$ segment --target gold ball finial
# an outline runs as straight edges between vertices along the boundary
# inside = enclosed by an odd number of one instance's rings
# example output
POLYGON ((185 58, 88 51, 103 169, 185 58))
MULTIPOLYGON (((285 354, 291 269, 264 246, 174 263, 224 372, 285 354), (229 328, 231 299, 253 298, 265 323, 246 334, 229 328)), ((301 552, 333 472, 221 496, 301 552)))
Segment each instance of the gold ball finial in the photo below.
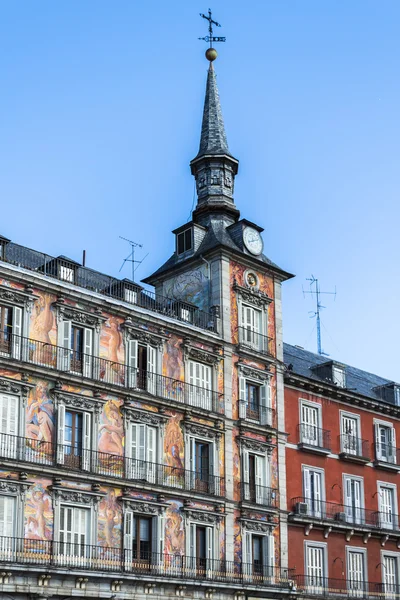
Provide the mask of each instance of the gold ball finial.
POLYGON ((216 59, 218 55, 216 50, 213 48, 208 48, 205 53, 206 58, 211 62, 212 62, 216 59))

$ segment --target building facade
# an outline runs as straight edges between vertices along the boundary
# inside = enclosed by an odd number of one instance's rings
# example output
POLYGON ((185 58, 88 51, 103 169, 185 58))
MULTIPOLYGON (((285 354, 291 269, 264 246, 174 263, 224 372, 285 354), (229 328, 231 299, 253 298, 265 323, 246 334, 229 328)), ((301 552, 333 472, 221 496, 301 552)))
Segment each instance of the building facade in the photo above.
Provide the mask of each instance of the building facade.
POLYGON ((374 597, 395 598, 399 593, 400 528, 398 505, 398 480, 400 468, 400 454, 395 441, 400 434, 400 387, 395 383, 285 343, 285 410, 288 439, 286 450, 287 480, 289 565, 295 569, 297 589, 305 596, 374 597))
POLYGON ((199 152, 190 165, 196 181, 198 200, 191 222, 175 230, 175 250, 170 259, 144 282, 154 287, 154 293, 129 280, 119 280, 89 269, 64 256, 52 257, 0 237, 0 565, 1 598, 138 598, 147 595, 211 598, 236 598, 240 596, 281 597, 294 594, 294 580, 288 568, 285 461, 281 284, 291 276, 263 255, 262 228, 241 218, 232 196, 239 163, 228 149, 213 66, 209 67, 199 152))

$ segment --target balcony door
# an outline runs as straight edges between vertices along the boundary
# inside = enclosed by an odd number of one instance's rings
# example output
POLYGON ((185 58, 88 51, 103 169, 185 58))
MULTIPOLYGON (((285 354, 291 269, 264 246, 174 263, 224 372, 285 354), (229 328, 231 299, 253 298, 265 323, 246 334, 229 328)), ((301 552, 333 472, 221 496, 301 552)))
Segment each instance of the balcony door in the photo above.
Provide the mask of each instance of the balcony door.
POLYGON ((303 467, 303 485, 305 502, 307 503, 309 514, 317 518, 322 518, 323 514, 323 472, 306 467, 303 467))
POLYGON ((316 446, 320 446, 319 435, 319 408, 308 405, 303 403, 301 406, 301 442, 305 444, 316 446))
POLYGON ((395 526, 395 508, 394 510, 395 503, 394 488, 384 486, 380 486, 379 493, 379 512, 380 526, 387 529, 393 529, 395 526))
POLYGON ((363 489, 362 480, 346 476, 344 481, 345 511, 347 523, 362 524, 364 520, 363 511, 363 489))
POLYGON ((376 449, 376 458, 381 461, 393 464, 396 464, 396 446, 395 429, 389 425, 377 424, 375 433, 376 449))
MULTIPOLYGON (((60 554, 67 557, 76 558, 86 558, 90 557, 89 548, 90 509, 68 506, 61 506, 60 511, 59 552, 56 551, 56 555, 60 554)), ((75 560, 70 562, 76 564, 75 560)))
POLYGON ((261 313, 260 311, 248 306, 242 305, 241 323, 243 332, 241 342, 257 350, 262 350, 260 341, 262 338, 260 337, 261 321, 261 313))
POLYGON ((394 597, 398 592, 398 557, 391 555, 386 555, 383 557, 382 574, 382 578, 384 586, 384 592, 386 597, 394 597))
POLYGON ((0 393, 0 456, 4 458, 16 458, 18 446, 17 444, 18 424, 18 410, 19 398, 16 396, 0 393))
POLYGON ((307 547, 307 552, 306 556, 307 564, 306 585, 311 590, 314 588, 320 589, 325 587, 325 548, 321 546, 315 546, 311 545, 307 547))
POLYGON ((354 550, 349 549, 347 555, 348 586, 349 595, 357 597, 363 596, 365 584, 365 555, 364 551, 354 550))
POLYGON ((342 451, 352 455, 359 455, 358 440, 358 418, 346 415, 342 415, 342 451))
POLYGON ((15 506, 16 500, 14 497, 6 496, 0 496, 0 558, 2 557, 5 559, 9 558, 9 554, 13 547, 13 537, 15 534, 15 506))
POLYGON ((202 408, 206 410, 212 410, 212 370, 211 366, 192 361, 189 361, 189 401, 191 405, 202 408))
MULTIPOLYGON (((270 490, 266 487, 267 483, 267 469, 265 456, 261 456, 249 453, 248 456, 248 475, 245 467, 244 472, 244 483, 245 487, 248 486, 248 492, 245 488, 245 499, 258 504, 268 505, 270 500, 268 492, 270 490)), ((244 456, 242 460, 246 461, 246 456, 244 456)))

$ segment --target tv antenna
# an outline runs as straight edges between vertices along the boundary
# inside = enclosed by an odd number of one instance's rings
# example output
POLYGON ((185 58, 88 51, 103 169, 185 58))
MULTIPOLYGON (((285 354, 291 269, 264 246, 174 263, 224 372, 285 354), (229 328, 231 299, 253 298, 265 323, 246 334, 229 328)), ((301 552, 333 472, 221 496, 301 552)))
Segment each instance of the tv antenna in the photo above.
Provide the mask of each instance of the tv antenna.
POLYGON ((336 296, 336 286, 334 292, 329 292, 321 291, 319 285, 319 280, 312 275, 306 280, 310 282, 310 291, 303 291, 303 295, 308 294, 315 295, 316 299, 316 311, 310 311, 312 318, 316 317, 317 335, 317 344, 318 354, 322 355, 329 356, 327 353, 323 352, 322 348, 321 337, 321 326, 320 311, 326 307, 321 304, 320 300, 320 296, 323 294, 336 296))
POLYGON ((134 281, 135 272, 139 265, 144 261, 148 254, 140 261, 135 260, 135 248, 143 248, 143 245, 137 242, 128 239, 121 236, 118 237, 127 242, 131 245, 131 251, 129 255, 124 259, 119 271, 120 273, 126 262, 131 262, 132 274, 132 281, 134 281))

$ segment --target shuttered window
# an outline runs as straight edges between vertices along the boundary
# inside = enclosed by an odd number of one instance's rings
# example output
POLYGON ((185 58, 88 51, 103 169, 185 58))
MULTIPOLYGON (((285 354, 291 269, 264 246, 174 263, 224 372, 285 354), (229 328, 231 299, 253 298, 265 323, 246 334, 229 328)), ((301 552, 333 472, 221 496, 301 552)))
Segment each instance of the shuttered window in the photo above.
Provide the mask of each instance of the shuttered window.
POLYGON ((16 396, 0 393, 0 457, 16 458, 17 454, 18 419, 19 417, 19 398, 16 396))
POLYGON ((344 477, 344 490, 345 508, 346 520, 350 523, 361 524, 364 520, 364 513, 363 508, 364 504, 362 480, 347 476, 344 477))
MULTIPOLYGON (((14 531, 15 513, 15 506, 16 500, 14 497, 4 496, 0 496, 0 538, 11 538, 15 535, 14 531)), ((5 540, 0 540, 0 542, 4 547, 4 541, 7 548, 9 543, 5 540)))
POLYGON ((60 528, 59 537, 61 553, 68 556, 88 556, 88 544, 90 544, 90 509, 69 506, 65 505, 61 505, 60 510, 60 528))
POLYGON ((301 405, 301 442, 305 444, 316 446, 320 446, 321 444, 320 438, 319 421, 319 408, 303 403, 301 405))
POLYGON ((303 467, 303 489, 305 501, 307 504, 309 513, 313 516, 318 517, 322 517, 323 509, 323 474, 321 471, 312 469, 308 467, 303 467))
POLYGON ((324 587, 325 571, 325 547, 309 545, 307 547, 306 559, 307 565, 307 586, 324 587))
POLYGON ((384 528, 389 529, 393 529, 395 526, 395 494, 394 496, 395 489, 391 487, 381 485, 383 486, 379 486, 378 494, 379 500, 379 515, 380 525, 384 528))
POLYGON ((158 428, 138 423, 134 423, 128 428, 126 442, 127 466, 127 477, 134 479, 143 479, 155 483, 157 472, 157 448, 158 428))
POLYGON ((347 553, 348 588, 352 595, 358 595, 362 594, 364 586, 365 578, 365 571, 364 573, 365 565, 365 557, 364 552, 349 549, 347 553))
POLYGON ((391 555, 384 555, 383 559, 382 578, 383 581, 385 594, 388 595, 393 596, 398 594, 398 557, 391 555))
POLYGON ((189 361, 188 365, 189 375, 189 402, 193 405, 208 410, 212 410, 212 370, 210 366, 205 364, 192 361, 189 361))

